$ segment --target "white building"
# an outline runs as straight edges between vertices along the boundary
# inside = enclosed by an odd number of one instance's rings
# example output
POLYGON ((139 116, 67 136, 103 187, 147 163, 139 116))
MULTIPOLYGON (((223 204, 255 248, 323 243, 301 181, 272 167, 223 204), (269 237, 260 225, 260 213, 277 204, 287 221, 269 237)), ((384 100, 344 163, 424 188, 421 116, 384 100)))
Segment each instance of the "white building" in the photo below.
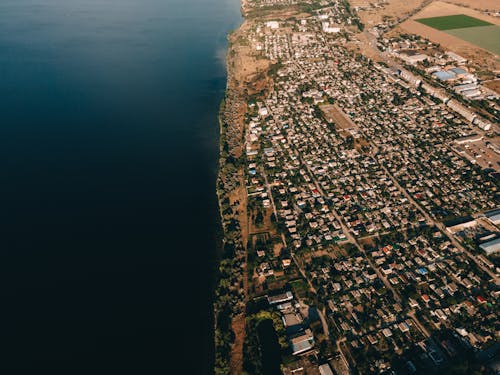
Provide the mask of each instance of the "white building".
POLYGON ((277 21, 268 21, 267 23, 266 21, 266 26, 271 29, 278 29, 279 27, 279 22, 277 21))
POLYGON ((335 27, 333 26, 328 22, 322 22, 322 28, 325 33, 336 33, 340 32, 341 29, 339 27, 335 27))

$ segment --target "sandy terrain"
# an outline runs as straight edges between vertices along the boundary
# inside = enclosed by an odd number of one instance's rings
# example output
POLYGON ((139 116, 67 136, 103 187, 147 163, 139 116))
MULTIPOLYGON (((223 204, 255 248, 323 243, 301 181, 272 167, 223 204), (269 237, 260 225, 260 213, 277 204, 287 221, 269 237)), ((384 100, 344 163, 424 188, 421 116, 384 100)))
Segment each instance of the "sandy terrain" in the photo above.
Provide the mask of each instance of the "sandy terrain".
POLYGON ((496 80, 494 80, 483 83, 484 85, 485 86, 499 94, 500 94, 500 79, 496 80))
MULTIPOLYGON (((414 19, 443 16, 450 15, 459 14, 463 14, 480 19, 481 19, 494 24, 500 25, 500 21, 498 18, 489 16, 470 8, 453 4, 447 2, 439 1, 433 2, 415 15, 410 18, 414 19)), ((487 0, 491 3, 495 0, 487 0)), ((456 0, 459 1, 465 1, 463 0, 456 0)), ((470 2, 469 0, 464 2, 470 2)), ((500 7, 498 9, 500 12, 500 7)), ((497 1, 500 3, 500 0, 497 1)))
POLYGON ((499 11, 500 9, 500 0, 445 0, 446 2, 464 6, 467 7, 478 10, 489 11, 499 11))
MULTIPOLYGON (((358 13, 363 23, 368 27, 370 27, 383 22, 384 17, 389 17, 394 20, 402 19, 413 11, 421 6, 427 0, 388 0, 384 6, 380 8, 365 10, 360 10, 358 13)), ((360 0, 352 0, 351 5, 356 7, 355 3, 360 3, 360 0)), ((370 3, 377 3, 374 1, 370 3)))
POLYGON ((248 21, 245 21, 238 31, 231 35, 230 39, 231 43, 231 49, 229 52, 231 66, 229 68, 233 75, 235 81, 240 85, 246 85, 251 82, 255 82, 256 75, 266 72, 270 64, 268 60, 264 59, 258 59, 255 55, 255 51, 249 46, 238 42, 238 38, 242 37, 250 26, 249 25, 248 21))
MULTIPOLYGON (((384 17, 390 17, 394 19, 403 19, 417 9, 430 1, 428 0, 387 0, 386 5, 380 0, 351 0, 350 2, 352 7, 366 7, 372 4, 383 4, 383 6, 368 10, 360 10, 358 13, 363 23, 369 26, 382 22, 384 17)), ((442 1, 453 5, 453 4, 481 11, 500 11, 500 0, 444 0, 442 1)))

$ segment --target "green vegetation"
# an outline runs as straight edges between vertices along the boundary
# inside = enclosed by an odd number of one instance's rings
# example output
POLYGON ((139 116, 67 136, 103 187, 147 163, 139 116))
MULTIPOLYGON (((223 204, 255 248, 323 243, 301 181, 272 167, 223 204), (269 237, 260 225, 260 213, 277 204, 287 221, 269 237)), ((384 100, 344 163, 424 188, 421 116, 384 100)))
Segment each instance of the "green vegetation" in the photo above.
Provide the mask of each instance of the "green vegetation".
POLYGON ((279 312, 272 310, 272 308, 268 308, 265 310, 261 310, 251 315, 246 317, 246 332, 244 346, 243 366, 244 374, 258 375, 263 373, 261 345, 257 331, 259 325, 265 321, 271 321, 277 336, 279 345, 282 351, 288 347, 288 343, 286 337, 286 332, 279 312))
POLYGON ((226 95, 226 100, 221 102, 219 117, 221 126, 220 143, 219 175, 217 182, 217 190, 224 240, 221 248, 217 283, 215 287, 214 296, 215 334, 214 341, 216 354, 214 368, 214 374, 219 375, 230 373, 230 351, 235 337, 231 323, 233 318, 241 312, 244 305, 243 274, 244 255, 245 251, 241 241, 241 234, 239 224, 234 211, 235 207, 230 204, 228 193, 238 186, 238 169, 242 161, 240 157, 235 157, 233 151, 235 142, 234 134, 230 132, 227 119, 230 114, 231 102, 232 98, 226 95))
POLYGON ((482 26, 492 26, 491 23, 461 14, 455 15, 436 17, 419 19, 416 21, 431 27, 438 30, 448 30, 466 28, 482 26))
POLYGON ((449 34, 468 42, 478 46, 491 52, 496 54, 500 54, 500 27, 495 25, 488 26, 469 28, 463 28, 445 31, 449 34))
POLYGON ((288 284, 292 287, 295 294, 301 298, 306 298, 308 295, 309 288, 306 282, 301 279, 297 279, 297 280, 292 281, 288 284))

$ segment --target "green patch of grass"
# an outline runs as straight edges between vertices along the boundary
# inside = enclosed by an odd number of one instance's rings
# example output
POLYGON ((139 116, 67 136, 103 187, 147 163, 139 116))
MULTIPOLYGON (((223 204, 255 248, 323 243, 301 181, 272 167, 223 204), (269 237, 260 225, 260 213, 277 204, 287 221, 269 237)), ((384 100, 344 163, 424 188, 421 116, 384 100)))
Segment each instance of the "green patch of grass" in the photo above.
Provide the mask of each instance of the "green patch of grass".
POLYGON ((474 27, 487 26, 491 26, 492 24, 488 22, 462 14, 454 15, 437 17, 418 19, 416 21, 423 24, 431 27, 438 30, 445 30, 460 29, 474 27))
POLYGON ((306 294, 308 289, 308 285, 302 280, 301 279, 290 282, 290 284, 294 291, 298 296, 303 298, 306 294))

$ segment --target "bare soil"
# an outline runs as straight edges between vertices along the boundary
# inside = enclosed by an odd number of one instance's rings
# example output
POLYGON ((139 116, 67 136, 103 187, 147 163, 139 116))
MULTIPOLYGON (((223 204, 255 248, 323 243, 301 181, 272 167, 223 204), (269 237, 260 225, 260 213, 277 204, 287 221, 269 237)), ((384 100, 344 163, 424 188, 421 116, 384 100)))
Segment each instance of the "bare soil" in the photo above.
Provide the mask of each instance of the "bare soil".
POLYGON ((245 337, 245 314, 241 314, 232 319, 232 329, 235 335, 235 340, 233 344, 230 362, 231 374, 237 375, 242 373, 243 367, 243 348, 245 337))
MULTIPOLYGON (((371 27, 377 24, 382 23, 385 17, 388 17, 394 20, 402 19, 423 4, 425 0, 388 0, 386 4, 382 7, 373 9, 361 10, 358 13, 361 20, 366 26, 371 27)), ((360 0, 352 0, 350 5, 355 6, 354 3, 360 3, 360 0)), ((376 1, 371 1, 370 3, 376 3, 376 1)))
POLYGON ((324 114, 326 119, 330 122, 333 122, 338 130, 342 130, 350 128, 358 128, 356 124, 355 124, 341 112, 337 106, 332 104, 321 105, 321 109, 324 114))
POLYGON ((445 0, 446 2, 451 3, 462 6, 471 8, 476 10, 485 11, 500 11, 500 0, 445 0))
MULTIPOLYGON (((441 1, 435 1, 410 18, 414 19, 435 17, 459 14, 463 14, 480 19, 495 24, 499 25, 500 21, 495 17, 489 16, 479 11, 473 9, 467 6, 460 6, 449 2, 441 1)), ((500 6, 496 9, 500 11, 500 6)), ((488 1, 492 3, 494 1, 490 0, 488 1)), ((459 1, 466 1, 464 0, 456 0, 459 1)))
POLYGON ((494 80, 483 83, 484 85, 485 86, 499 94, 500 94, 500 79, 495 79, 497 80, 494 80))

